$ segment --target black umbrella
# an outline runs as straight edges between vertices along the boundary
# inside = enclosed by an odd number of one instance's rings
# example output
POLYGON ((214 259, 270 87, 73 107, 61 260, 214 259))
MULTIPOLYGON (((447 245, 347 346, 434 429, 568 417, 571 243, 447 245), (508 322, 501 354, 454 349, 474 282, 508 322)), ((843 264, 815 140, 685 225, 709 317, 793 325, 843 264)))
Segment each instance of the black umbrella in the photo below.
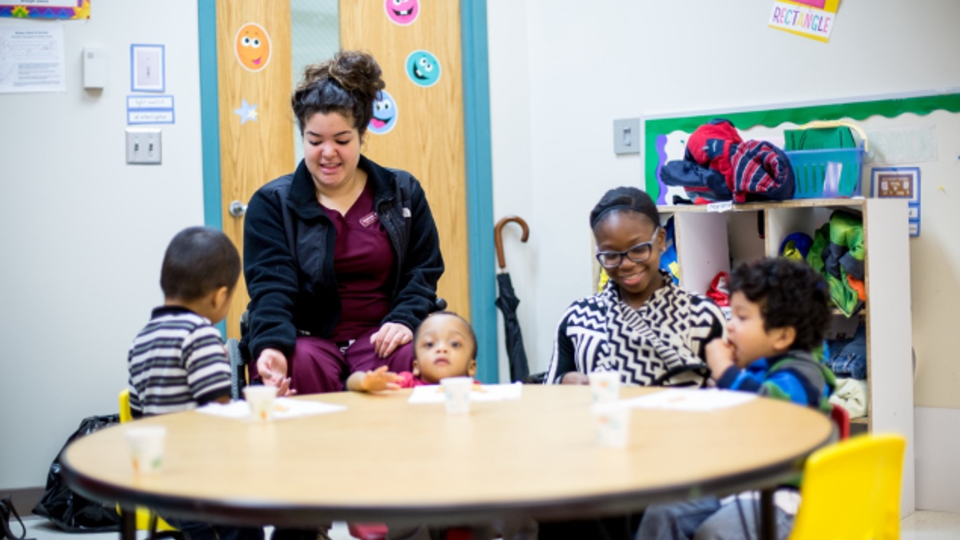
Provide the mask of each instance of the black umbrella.
POLYGON ((500 293, 495 303, 503 315, 506 335, 505 340, 510 366, 511 381, 522 381, 529 376, 529 369, 519 322, 516 311, 520 302, 516 295, 509 275, 505 270, 505 261, 502 243, 502 229, 508 222, 514 222, 520 225, 523 231, 521 241, 526 242, 529 235, 529 228, 524 220, 516 216, 510 216, 499 220, 495 227, 495 244, 499 268, 497 279, 500 293))

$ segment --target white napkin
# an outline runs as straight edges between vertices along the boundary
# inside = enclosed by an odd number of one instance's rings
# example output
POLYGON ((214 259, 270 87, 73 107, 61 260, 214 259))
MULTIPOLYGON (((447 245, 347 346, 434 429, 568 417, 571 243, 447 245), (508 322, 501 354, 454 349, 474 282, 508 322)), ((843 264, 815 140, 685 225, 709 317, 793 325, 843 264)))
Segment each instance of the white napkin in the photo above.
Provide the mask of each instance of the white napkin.
MULTIPOLYGON (((475 387, 471 392, 470 397, 471 401, 476 402, 498 401, 502 400, 519 399, 522 393, 522 384, 518 382, 511 384, 485 385, 475 387)), ((442 387, 439 385, 426 385, 415 387, 407 403, 445 403, 445 396, 442 387)))
POLYGON ((713 389, 684 390, 680 389, 667 389, 660 392, 631 399, 623 400, 622 404, 629 407, 689 411, 706 411, 722 409, 743 404, 757 398, 756 394, 736 391, 713 389))
MULTIPOLYGON (((274 419, 282 419, 336 412, 346 410, 346 406, 327 404, 322 402, 298 400, 283 398, 276 398, 274 402, 274 419)), ((195 410, 198 412, 215 416, 237 419, 247 419, 250 415, 250 405, 245 401, 233 401, 229 404, 211 403, 195 410)))

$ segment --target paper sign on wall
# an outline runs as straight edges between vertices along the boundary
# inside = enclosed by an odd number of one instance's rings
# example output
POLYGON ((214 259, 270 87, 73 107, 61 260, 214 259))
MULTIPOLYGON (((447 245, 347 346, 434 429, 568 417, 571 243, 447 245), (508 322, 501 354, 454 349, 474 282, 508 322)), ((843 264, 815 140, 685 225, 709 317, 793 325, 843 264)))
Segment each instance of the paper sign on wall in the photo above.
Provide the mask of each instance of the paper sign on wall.
POLYGON ((65 78, 63 28, 62 23, 17 23, 7 21, 0 24, 0 93, 65 92, 65 78))
POLYGON ((833 29, 834 21, 840 0, 824 0, 820 1, 808 0, 776 0, 774 4, 768 22, 768 26, 822 42, 828 42, 833 29), (821 8, 816 7, 818 4, 821 8))
POLYGON ((175 123, 174 103, 174 97, 170 95, 148 96, 131 95, 127 97, 127 123, 131 125, 138 124, 171 124, 175 123))

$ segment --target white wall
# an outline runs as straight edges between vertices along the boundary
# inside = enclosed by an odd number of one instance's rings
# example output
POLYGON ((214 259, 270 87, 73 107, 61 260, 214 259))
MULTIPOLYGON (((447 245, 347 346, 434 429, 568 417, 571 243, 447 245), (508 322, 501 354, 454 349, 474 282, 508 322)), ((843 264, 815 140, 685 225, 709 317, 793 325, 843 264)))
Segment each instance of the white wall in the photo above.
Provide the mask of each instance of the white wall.
POLYGON ((0 429, 0 490, 44 485, 50 463, 66 439, 87 415, 116 413, 118 392, 126 386, 126 348, 162 297, 159 287, 159 269, 166 243, 183 227, 203 223, 197 18, 197 4, 189 0, 95 0, 91 20, 64 22, 67 93, 0 95, 0 273, 0 429), (163 126, 163 164, 159 166, 127 166, 124 153, 125 97, 130 94, 129 49, 130 43, 165 44, 167 93, 175 96, 177 124, 163 126), (101 94, 82 89, 81 48, 100 45, 107 50, 109 82, 101 94))
POLYGON ((957 449, 960 444, 960 431, 956 430, 960 422, 960 410, 939 408, 917 407, 916 412, 916 460, 917 508, 934 511, 960 513, 960 491, 957 486, 960 485, 960 467, 943 465, 956 462, 957 449))

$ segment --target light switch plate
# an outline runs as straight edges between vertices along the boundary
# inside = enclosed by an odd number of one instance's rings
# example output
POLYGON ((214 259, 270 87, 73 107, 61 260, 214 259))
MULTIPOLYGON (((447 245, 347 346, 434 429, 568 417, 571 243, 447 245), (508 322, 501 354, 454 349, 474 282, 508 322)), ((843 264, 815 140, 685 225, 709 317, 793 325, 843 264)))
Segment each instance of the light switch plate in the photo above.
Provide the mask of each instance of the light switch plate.
POLYGON ((162 160, 161 135, 161 129, 157 128, 126 128, 126 162, 129 164, 161 164, 162 160))
POLYGON ((614 120, 614 150, 615 154, 640 154, 640 118, 630 118, 614 120))

